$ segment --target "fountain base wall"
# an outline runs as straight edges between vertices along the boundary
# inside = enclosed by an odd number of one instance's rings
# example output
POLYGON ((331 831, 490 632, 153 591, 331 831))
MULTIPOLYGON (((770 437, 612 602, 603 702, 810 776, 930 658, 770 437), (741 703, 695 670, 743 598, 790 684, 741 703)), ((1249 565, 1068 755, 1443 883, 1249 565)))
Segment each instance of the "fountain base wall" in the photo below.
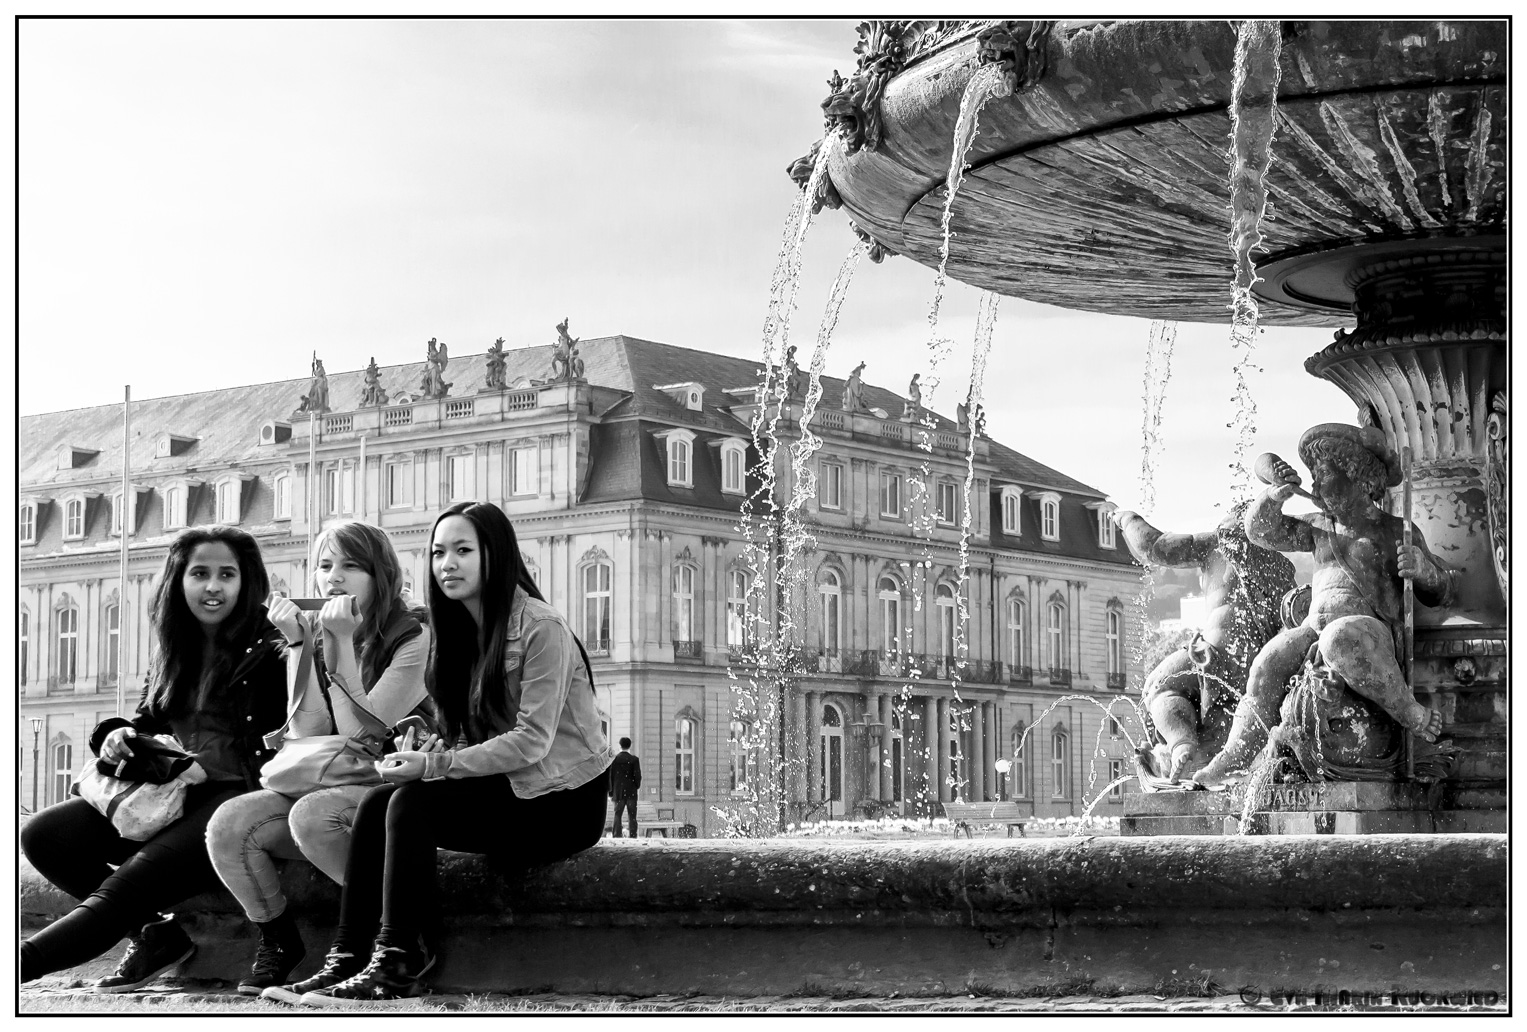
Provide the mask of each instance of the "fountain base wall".
MULTIPOLYGON (((1320 991, 1505 991, 1507 842, 1502 834, 1374 837, 1087 838, 1010 842, 827 843, 699 841, 605 843, 563 864, 508 878, 479 857, 442 854, 441 886, 446 918, 437 988, 457 991, 778 994, 805 988, 879 995, 985 991, 1145 991, 1204 983, 1320 991)), ((233 980, 246 972, 254 951, 252 931, 228 896, 199 896, 178 909, 202 948, 184 974, 233 980)), ((289 897, 311 951, 298 976, 318 966, 334 921, 338 891, 304 864, 285 870, 289 897)), ((34 928, 66 911, 70 902, 23 865, 19 903, 24 927, 34 928)))

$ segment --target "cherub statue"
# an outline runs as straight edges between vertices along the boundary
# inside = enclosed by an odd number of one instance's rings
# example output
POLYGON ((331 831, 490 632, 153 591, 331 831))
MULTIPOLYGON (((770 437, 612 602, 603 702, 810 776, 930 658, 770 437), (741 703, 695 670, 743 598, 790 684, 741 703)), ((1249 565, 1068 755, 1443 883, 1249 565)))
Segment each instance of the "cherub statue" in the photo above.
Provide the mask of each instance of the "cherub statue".
POLYGON ((1398 459, 1377 428, 1327 422, 1306 430, 1299 443, 1299 457, 1311 471, 1312 491, 1302 492, 1295 470, 1275 455, 1264 455, 1256 464, 1272 482, 1253 501, 1246 515, 1247 537, 1256 545, 1285 552, 1313 552, 1316 564, 1308 614, 1302 622, 1277 634, 1261 649, 1250 671, 1245 695, 1237 707, 1227 744, 1193 779, 1208 788, 1225 783, 1251 764, 1277 723, 1290 678, 1300 672, 1315 645, 1321 682, 1342 684, 1428 743, 1437 740, 1442 718, 1416 699, 1399 662, 1404 629, 1402 606, 1404 582, 1413 581, 1416 600, 1431 607, 1450 604, 1453 591, 1452 572, 1431 554, 1419 529, 1412 526, 1412 545, 1405 544, 1404 529, 1410 518, 1388 515, 1376 503, 1386 489, 1402 482, 1398 459), (1297 516, 1283 515, 1281 506, 1295 493, 1305 494, 1321 511, 1297 516))
POLYGON ((446 344, 432 338, 428 341, 426 364, 421 392, 425 398, 444 398, 452 385, 443 379, 449 361, 446 344))
POLYGON ((863 387, 862 382, 862 373, 867 363, 861 361, 854 369, 845 383, 843 392, 842 409, 848 412, 857 412, 866 411, 862 396, 863 387))
POLYGON ((388 401, 388 393, 380 386, 379 371, 373 355, 365 372, 364 388, 361 403, 361 407, 386 405, 388 401))
POLYGON ((486 388, 490 390, 506 390, 506 360, 503 346, 504 338, 497 339, 486 353, 486 388))
POLYGON ((1280 629, 1280 607, 1283 596, 1294 587, 1294 568, 1286 556, 1249 543, 1242 519, 1247 504, 1242 502, 1213 530, 1191 534, 1160 531, 1136 513, 1125 509, 1112 514, 1136 560, 1148 567, 1197 568, 1207 613, 1204 625, 1192 642, 1166 657, 1147 675, 1142 696, 1158 735, 1164 742, 1164 756, 1142 755, 1147 774, 1176 781, 1192 775, 1218 751, 1227 738, 1231 713, 1244 690, 1248 668, 1262 646, 1280 629))
POLYGON ((329 392, 326 373, 322 360, 314 352, 311 365, 311 378, 307 393, 300 399, 297 413, 323 414, 329 412, 329 392))

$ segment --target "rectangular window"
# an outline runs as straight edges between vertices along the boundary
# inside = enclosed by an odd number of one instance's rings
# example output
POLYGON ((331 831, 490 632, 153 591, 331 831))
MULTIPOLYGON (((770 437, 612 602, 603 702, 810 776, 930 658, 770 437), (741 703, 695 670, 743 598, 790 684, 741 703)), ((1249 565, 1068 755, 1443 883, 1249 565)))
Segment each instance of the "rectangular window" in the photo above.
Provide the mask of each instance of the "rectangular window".
POLYGON ((291 519, 291 493, 290 489, 291 479, 289 475, 283 474, 276 477, 273 484, 274 504, 274 519, 291 519))
POLYGON ((174 485, 166 488, 163 495, 164 503, 163 520, 166 529, 173 529, 182 527, 186 525, 186 512, 187 488, 182 485, 174 485))
POLYGON ((1018 667, 1028 665, 1028 650, 1026 636, 1026 607, 1021 601, 1013 600, 1009 604, 1010 663, 1018 667))
POLYGON ((111 683, 115 683, 119 673, 120 641, 120 608, 116 605, 110 605, 105 612, 106 639, 105 676, 111 683))
POLYGON ((752 789, 753 762, 751 752, 747 742, 749 727, 745 722, 735 720, 730 722, 729 739, 730 779, 730 791, 736 795, 748 795, 752 789))
POLYGON ((511 494, 515 496, 527 496, 537 494, 539 490, 538 479, 538 449, 534 447, 526 447, 512 449, 511 482, 511 494))
POLYGON ((471 482, 471 454, 449 456, 447 462, 447 493, 451 502, 470 500, 473 492, 471 482))
POLYGON ((590 651, 608 652, 610 644, 611 567, 604 564, 594 564, 585 568, 583 575, 584 597, 584 643, 590 651))
POLYGON ((1012 798, 1023 799, 1028 797, 1026 743, 1021 724, 1017 734, 1019 742, 1015 749, 1011 770, 1012 776, 1012 798))
POLYGON ((674 624, 674 641, 694 641, 694 567, 679 566, 674 569, 673 598, 674 624))
POLYGON ((72 745, 61 743, 54 747, 53 754, 54 780, 52 802, 57 803, 67 800, 69 790, 73 783, 72 768, 72 745))
POLYGON ((19 543, 28 544, 35 542, 36 526, 36 507, 30 504, 20 506, 19 510, 18 535, 19 543))
POLYGON ((1108 761, 1108 768, 1110 784, 1109 797, 1114 800, 1122 799, 1124 792, 1124 779, 1123 760, 1114 759, 1108 761))
POLYGON ((1003 530, 1004 534, 1015 535, 1021 533, 1021 496, 1014 493, 1007 493, 1002 496, 1003 530))
POLYGON ((20 615, 19 625, 18 648, 19 682, 23 687, 28 683, 30 630, 30 613, 23 611, 20 615))
POLYGON ((744 478, 745 450, 741 447, 725 447, 723 451, 723 491, 738 493, 744 491, 744 478))
POLYGON ((1116 611, 1108 611, 1106 618, 1106 642, 1107 674, 1116 675, 1123 671, 1122 635, 1122 614, 1116 611))
POLYGON ((216 511, 215 520, 221 523, 237 523, 239 519, 239 483, 235 480, 229 480, 219 483, 216 488, 215 507, 216 511))
POLYGON ((57 611, 58 630, 57 634, 58 680, 59 684, 71 684, 76 680, 77 666, 78 624, 78 610, 71 607, 57 611))
POLYGON ((694 765, 695 757, 695 721, 681 717, 675 721, 675 792, 679 795, 695 795, 694 765))
POLYGON ((1042 505, 1042 519, 1041 534, 1045 539, 1058 540, 1058 502, 1051 500, 1045 500, 1042 505))
POLYGON ((822 463, 819 485, 819 503, 822 508, 841 510, 843 506, 843 467, 836 463, 822 463))
POLYGON ((1063 732, 1057 731, 1052 737, 1052 796, 1057 799, 1069 797, 1068 758, 1068 738, 1063 732))
POLYGON ((388 462, 386 468, 386 503, 388 508, 408 508, 412 502, 412 464, 406 461, 388 462))
POLYGON ((84 536, 84 502, 78 498, 65 503, 64 538, 79 538, 84 536))
POLYGON ((881 516, 900 518, 901 514, 901 489, 902 479, 899 474, 889 473, 881 473, 881 516))
POLYGON ((1101 547, 1110 548, 1115 548, 1115 526, 1108 513, 1100 510, 1098 514, 1099 518, 1100 537, 1099 542, 1101 547))
POLYGON ((944 524, 952 524, 958 521, 959 515, 958 511, 957 488, 955 484, 946 482, 938 484, 937 513, 937 521, 944 524))
POLYGON ((341 511, 340 507, 341 497, 340 474, 338 469, 330 468, 325 471, 325 488, 326 512, 331 515, 337 514, 341 511))

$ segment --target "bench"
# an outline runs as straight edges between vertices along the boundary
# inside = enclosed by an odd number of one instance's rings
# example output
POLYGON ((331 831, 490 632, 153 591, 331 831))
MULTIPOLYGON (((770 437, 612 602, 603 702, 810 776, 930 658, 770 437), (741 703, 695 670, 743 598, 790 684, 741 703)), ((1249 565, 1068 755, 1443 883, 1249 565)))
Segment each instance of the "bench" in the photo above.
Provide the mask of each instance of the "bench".
MULTIPOLYGON (((666 838, 672 837, 670 832, 678 832, 686 827, 686 822, 674 819, 674 809, 670 806, 663 807, 661 811, 654 802, 640 798, 637 803, 636 816, 639 833, 644 833, 649 839, 654 831, 659 832, 666 838)), ((613 827, 615 809, 613 799, 607 804, 606 829, 613 827)))
POLYGON ((1008 838, 1012 837, 1015 826, 1021 838, 1025 836, 1024 830, 1028 815, 1022 812, 1017 803, 997 801, 976 803, 949 802, 942 804, 946 816, 957 830, 963 831, 967 838, 973 838, 971 825, 985 823, 1006 825, 1008 838))

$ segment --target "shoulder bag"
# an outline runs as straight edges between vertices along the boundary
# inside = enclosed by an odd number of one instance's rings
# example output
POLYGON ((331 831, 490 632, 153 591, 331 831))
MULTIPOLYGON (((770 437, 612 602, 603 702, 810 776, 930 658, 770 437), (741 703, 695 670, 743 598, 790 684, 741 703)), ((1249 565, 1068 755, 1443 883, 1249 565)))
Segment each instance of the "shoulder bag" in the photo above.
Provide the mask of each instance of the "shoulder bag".
POLYGON ((279 749, 261 770, 260 784, 266 789, 295 798, 323 788, 349 785, 382 783, 373 765, 383 754, 386 728, 366 729, 351 735, 334 734, 318 736, 286 737, 311 680, 316 681, 330 715, 331 725, 337 728, 326 683, 335 684, 349 696, 349 692, 342 683, 328 680, 319 651, 323 646, 321 639, 303 652, 297 679, 298 689, 290 703, 286 724, 266 738, 266 746, 279 749), (317 669, 315 678, 308 678, 309 669, 316 662, 317 669))

